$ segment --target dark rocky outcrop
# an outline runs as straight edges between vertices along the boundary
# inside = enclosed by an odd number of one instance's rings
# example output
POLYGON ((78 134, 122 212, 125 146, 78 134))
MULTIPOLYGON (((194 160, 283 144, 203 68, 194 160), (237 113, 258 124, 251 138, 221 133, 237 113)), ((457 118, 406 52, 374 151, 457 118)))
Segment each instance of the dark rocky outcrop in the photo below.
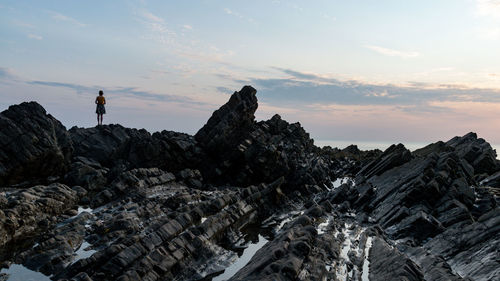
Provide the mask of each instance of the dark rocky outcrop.
POLYGON ((195 136, 198 143, 206 152, 209 158, 207 162, 216 164, 209 166, 205 165, 199 168, 203 173, 204 178, 216 184, 230 183, 240 185, 246 185, 272 181, 281 176, 285 177, 285 190, 300 190, 307 193, 313 190, 312 186, 323 186, 330 183, 330 164, 326 157, 319 155, 319 149, 313 145, 313 141, 299 123, 290 124, 277 115, 266 121, 256 122, 254 114, 258 106, 256 96, 256 90, 249 86, 244 86, 240 92, 235 92, 228 102, 215 112, 206 124, 195 136))
POLYGON ((370 280, 376 281, 395 280, 402 280, 415 281, 424 280, 423 275, 419 267, 406 256, 381 239, 377 237, 373 239, 373 245, 371 249, 371 257, 370 262, 371 269, 369 274, 370 280))
POLYGON ((344 175, 356 175, 359 171, 362 168, 377 158, 383 153, 381 150, 377 149, 367 151, 363 151, 358 148, 357 145, 350 145, 343 149, 335 148, 328 146, 322 147, 321 154, 335 164, 330 169, 340 169, 344 171, 344 175))
POLYGON ((164 131, 151 134, 142 128, 141 130, 125 128, 120 125, 105 125, 92 128, 80 128, 74 127, 68 130, 75 147, 75 156, 80 156, 91 159, 108 168, 114 168, 119 162, 127 168, 156 167, 173 171, 179 171, 186 167, 194 167, 198 165, 204 157, 201 150, 197 145, 193 137, 186 134, 169 131, 164 131))
POLYGON ((58 176, 67 170, 73 148, 70 137, 65 128, 60 122, 50 115, 46 113, 45 109, 36 102, 25 103, 11 106, 6 110, 0 113, 0 186, 12 185, 34 179, 43 181, 50 176, 58 176))
POLYGON ((244 86, 239 92, 235 92, 230 98, 228 102, 215 111, 205 125, 196 133, 195 138, 210 154, 226 153, 225 147, 229 144, 237 142, 241 139, 242 135, 246 135, 253 127, 255 118, 254 114, 258 106, 256 95, 256 90, 250 86, 244 86))
POLYGON ((411 160, 411 152, 407 149, 401 144, 396 145, 392 145, 385 151, 376 159, 369 163, 365 166, 358 172, 358 176, 357 180, 362 182, 362 178, 367 178, 380 175, 386 171, 403 164, 411 160))
POLYGON ((81 156, 95 161, 106 166, 111 166, 119 159, 128 159, 130 156, 124 151, 123 147, 128 145, 132 139, 142 140, 145 142, 151 139, 151 134, 143 129, 141 130, 125 128, 120 125, 112 125, 98 126, 91 128, 82 128, 74 127, 69 130, 70 135, 75 147, 74 156, 81 156))
POLYGON ((9 243, 14 244, 16 240, 22 240, 33 236, 53 225, 57 220, 56 216, 62 214, 73 207, 78 201, 78 193, 67 186, 60 184, 52 184, 48 186, 36 186, 26 189, 0 193, 0 248, 9 243))
POLYGON ((464 159, 473 167, 476 174, 481 174, 483 173, 490 174, 496 171, 500 168, 499 162, 496 158, 497 154, 492 148, 491 145, 481 138, 477 138, 476 134, 471 132, 467 134, 462 137, 456 137, 450 140, 446 144, 449 146, 453 147, 456 153, 459 157, 464 159))
POLYGON ((253 261, 228 280, 290 280, 296 278, 299 274, 302 268, 304 261, 308 256, 312 248, 312 244, 317 234, 316 229, 311 225, 312 221, 307 217, 297 218, 297 225, 285 231, 275 238, 272 243, 268 243, 255 254, 253 261))
MULTIPOLYGON (((368 215, 371 222, 376 223, 382 227, 386 236, 395 241, 405 241, 404 245, 398 246, 402 254, 417 264, 426 280, 461 280, 467 276, 475 280, 492 280, 500 276, 500 270, 493 269, 497 263, 491 254, 491 246, 500 243, 499 237, 489 233, 498 228, 498 209, 499 201, 494 187, 483 185, 488 182, 494 185, 498 169, 496 155, 489 145, 471 133, 461 137, 456 137, 446 143, 439 142, 413 152, 414 157, 407 157, 403 162, 401 155, 405 155, 403 146, 396 150, 392 147, 385 151, 383 155, 366 166, 358 173, 356 184, 336 189, 331 199, 338 203, 338 198, 345 198, 347 204, 368 215), (479 225, 488 225, 480 235, 479 225), (389 167, 377 171, 378 167, 389 167), (485 177, 490 174, 481 182, 476 181, 485 177)), ((418 274, 409 279, 423 280, 418 274)))
POLYGON ((66 174, 63 179, 65 183, 71 186, 80 186, 84 187, 87 191, 101 190, 106 185, 107 181, 106 177, 109 171, 109 169, 102 167, 98 162, 82 157, 76 157, 73 162, 69 167, 69 170, 66 174))
POLYGON ((490 176, 489 176, 481 181, 481 185, 489 186, 493 188, 492 192, 494 192, 497 196, 500 195, 499 190, 500 192, 500 172, 496 172, 496 173, 490 176), (493 191, 496 190, 496 192, 493 191))
MULTIPOLYGON (((500 280, 498 258, 500 219, 500 166, 495 152, 487 142, 472 133, 411 152, 401 144, 391 146, 386 151, 361 151, 354 145, 341 149, 328 147, 318 148, 300 123, 289 123, 277 115, 268 120, 256 122, 254 114, 258 106, 255 89, 246 85, 215 113, 195 136, 169 131, 153 133, 112 124, 90 128, 72 128, 68 131, 36 103, 26 103, 11 107, 0 114, 2 146, 0 150, 0 187, 0 226, 0 268, 16 263, 49 276, 54 280, 208 280, 225 278, 236 280, 500 280)), ((0 280, 6 277, 2 270, 0 280)))

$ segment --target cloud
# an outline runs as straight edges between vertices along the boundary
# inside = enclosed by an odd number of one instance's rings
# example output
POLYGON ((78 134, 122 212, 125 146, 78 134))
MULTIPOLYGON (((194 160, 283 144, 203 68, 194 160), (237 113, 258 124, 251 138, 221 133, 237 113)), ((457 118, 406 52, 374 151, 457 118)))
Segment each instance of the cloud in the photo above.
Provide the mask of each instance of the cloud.
POLYGON ((134 8, 134 20, 143 25, 146 29, 142 34, 140 39, 151 40, 162 45, 159 51, 175 57, 182 65, 182 67, 173 66, 169 63, 171 73, 183 75, 190 75, 196 72, 202 72, 208 68, 213 72, 213 66, 208 64, 215 63, 222 64, 229 57, 234 55, 233 50, 221 49, 211 43, 194 36, 198 35, 192 32, 195 28, 189 24, 173 24, 163 17, 144 8, 134 8))
MULTIPOLYGON (((208 105, 208 103, 198 101, 188 97, 170 94, 160 94, 139 89, 135 87, 111 87, 91 86, 87 86, 78 84, 49 81, 28 81, 27 84, 63 88, 74 90, 78 94, 82 94, 91 96, 96 95, 97 91, 101 89, 105 92, 105 94, 117 97, 129 97, 145 99, 157 101, 180 103, 180 104, 202 106, 208 105)), ((0 68, 0 78, 2 73, 0 68)))
POLYGON ((14 21, 14 24, 20 27, 28 28, 30 29, 34 29, 37 27, 32 24, 24 22, 18 21, 14 21))
POLYGON ((476 28, 479 39, 488 40, 496 40, 500 39, 500 30, 499 26, 500 22, 500 0, 476 0, 476 16, 484 18, 484 23, 476 28))
POLYGON ((225 87, 216 87, 216 90, 221 93, 226 94, 228 94, 229 95, 234 93, 234 89, 232 89, 225 87))
MULTIPOLYGON (((244 83, 253 85, 258 91, 260 110, 256 113, 259 119, 269 118, 275 113, 279 113, 287 121, 300 121, 315 139, 327 139, 405 141, 415 141, 445 139, 471 131, 475 131, 490 138, 500 140, 500 135, 494 129, 500 125, 500 119, 497 113, 500 108, 500 89, 468 88, 462 86, 421 83, 416 82, 403 85, 379 84, 353 80, 347 81, 341 80, 334 76, 329 76, 312 73, 305 73, 291 69, 273 67, 281 72, 272 78, 262 77, 250 78, 244 83)), ((447 69, 434 69, 438 71, 447 71, 447 69)))
POLYGON ((7 82, 18 81, 19 79, 17 75, 15 74, 14 73, 12 69, 3 67, 0 67, 0 81, 4 82, 3 83, 7 82))
POLYGON ((27 34, 28 38, 32 39, 41 40, 43 39, 43 37, 39 35, 33 34, 28 34, 28 36, 27 34))
POLYGON ((302 7, 294 3, 288 3, 289 6, 293 9, 300 12, 302 12, 305 10, 302 7))
POLYGON ((480 39, 492 40, 496 40, 500 38, 500 28, 496 27, 489 26, 487 27, 483 27, 478 29, 478 35, 480 39))
POLYGON ((430 72, 436 72, 451 71, 455 69, 452 67, 438 67, 440 68, 431 69, 430 72))
POLYGON ((142 8, 139 8, 134 11, 135 16, 135 20, 146 28, 141 39, 151 40, 163 46, 160 51, 175 57, 177 62, 176 64, 169 63, 166 67, 170 74, 179 75, 186 77, 197 73, 210 72, 214 72, 213 63, 224 64, 228 58, 234 55, 233 50, 220 49, 216 46, 202 39, 196 37, 192 31, 194 27, 188 24, 172 24, 160 16, 142 8))
POLYGON ((28 84, 35 85, 47 86, 54 87, 66 88, 71 89, 75 91, 79 94, 95 92, 97 88, 93 87, 89 87, 76 84, 47 81, 38 81, 34 80, 36 81, 29 81, 25 82, 28 84))
POLYGON ((311 79, 318 80, 322 78, 319 75, 315 74, 309 74, 288 69, 277 67, 271 67, 286 74, 288 74, 295 78, 305 79, 307 80, 311 79))
POLYGON ((411 58, 416 57, 420 55, 418 52, 412 51, 401 51, 382 47, 373 45, 366 45, 365 47, 374 51, 380 54, 388 56, 392 56, 404 58, 411 58))
POLYGON ((337 20, 336 17, 335 17, 323 12, 321 15, 324 19, 331 21, 335 21, 337 20))
POLYGON ((13 76, 13 75, 9 69, 8 68, 0 67, 0 79, 8 78, 12 78, 13 76))
POLYGON ((188 77, 192 75, 198 71, 197 69, 193 67, 188 64, 184 63, 180 63, 180 64, 170 66, 172 67, 170 68, 174 70, 178 73, 186 77, 188 77))
POLYGON ((247 82, 259 89, 260 99, 267 103, 295 107, 302 107, 309 104, 331 104, 355 106, 378 105, 385 105, 394 106, 402 110, 415 112, 444 111, 442 107, 437 108, 433 103, 450 101, 459 102, 489 102, 500 103, 500 91, 493 89, 465 88, 460 86, 423 83, 411 83, 407 85, 375 84, 358 81, 344 81, 311 73, 303 73, 295 70, 273 67, 289 76, 284 78, 250 78, 247 82))
POLYGON ((166 94, 160 94, 142 90, 134 87, 119 87, 115 88, 108 88, 106 92, 121 96, 122 95, 126 95, 130 96, 143 98, 160 101, 182 103, 180 104, 196 105, 200 106, 207 105, 207 103, 195 100, 188 97, 178 95, 166 94))
POLYGON ((251 23, 256 23, 256 22, 253 18, 245 16, 235 11, 228 8, 224 8, 224 12, 229 15, 231 15, 243 20, 245 20, 251 23))
POLYGON ((213 49, 209 48, 201 50, 197 48, 190 49, 192 50, 184 49, 179 49, 175 51, 175 54, 182 57, 199 62, 219 63, 228 65, 224 61, 224 59, 233 56, 234 52, 230 50, 225 51, 221 51, 217 49, 213 49))
POLYGON ((0 67, 0 79, 7 78, 10 76, 7 69, 5 68, 0 67))
POLYGON ((160 17, 155 15, 148 11, 143 11, 142 13, 143 17, 153 22, 162 23, 166 22, 165 21, 164 19, 160 17))
POLYGON ((71 23, 80 27, 85 27, 88 25, 86 24, 81 22, 71 17, 58 13, 54 11, 49 11, 49 12, 52 16, 53 19, 59 21, 63 21, 71 23))
POLYGON ((388 90, 384 90, 381 92, 374 92, 374 91, 366 93, 365 96, 368 97, 394 97, 396 96, 392 96, 386 91, 388 90))
POLYGON ((225 10, 226 14, 233 15, 240 17, 240 16, 239 14, 234 12, 231 10, 227 8, 224 8, 224 12, 225 10))
POLYGON ((141 17, 137 20, 145 25, 152 33, 150 38, 159 42, 163 44, 171 46, 177 44, 176 40, 177 36, 177 33, 168 27, 167 23, 164 19, 159 16, 155 15, 147 10, 141 10, 136 13, 141 17))
POLYGON ((500 18, 500 0, 476 0, 476 10, 478 15, 481 16, 486 16, 491 17, 500 18))

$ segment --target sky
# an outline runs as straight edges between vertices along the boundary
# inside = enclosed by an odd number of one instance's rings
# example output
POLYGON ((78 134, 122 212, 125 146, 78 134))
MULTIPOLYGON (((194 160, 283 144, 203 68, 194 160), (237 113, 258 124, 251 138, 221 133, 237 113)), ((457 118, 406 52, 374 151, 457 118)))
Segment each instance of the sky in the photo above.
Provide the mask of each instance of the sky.
POLYGON ((128 127, 145 128, 150 131, 171 130, 193 134, 204 125, 213 112, 228 100, 231 94, 246 85, 256 87, 259 106, 256 114, 257 120, 267 120, 277 113, 290 122, 300 122, 316 141, 330 140, 356 142, 435 142, 473 131, 494 145, 500 142, 500 0, 422 0, 416 1, 360 0, 221 1, 212 0, 174 1, 128 0, 120 1, 78 1, 74 0, 44 1, 0 0, 0 111, 23 101, 36 101, 68 128, 73 126, 88 127, 96 125, 94 100, 99 90, 103 90, 108 103, 104 123, 118 123, 128 127))

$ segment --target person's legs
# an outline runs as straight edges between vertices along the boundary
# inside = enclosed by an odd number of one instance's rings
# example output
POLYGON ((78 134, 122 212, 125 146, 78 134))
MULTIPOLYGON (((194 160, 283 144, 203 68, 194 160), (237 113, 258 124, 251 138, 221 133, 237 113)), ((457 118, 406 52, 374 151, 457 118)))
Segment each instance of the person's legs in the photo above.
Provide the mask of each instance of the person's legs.
POLYGON ((97 117, 98 125, 100 125, 99 116, 99 114, 97 114, 97 117))
POLYGON ((103 114, 100 114, 100 123, 102 126, 103 118, 103 114))

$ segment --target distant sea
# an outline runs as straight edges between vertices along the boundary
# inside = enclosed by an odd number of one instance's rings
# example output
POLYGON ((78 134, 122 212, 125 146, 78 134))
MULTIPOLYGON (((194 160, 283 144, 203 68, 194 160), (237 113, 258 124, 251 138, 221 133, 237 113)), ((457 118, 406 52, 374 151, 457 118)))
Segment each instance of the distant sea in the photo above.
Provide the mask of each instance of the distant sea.
MULTIPOLYGON (((315 140, 314 143, 315 145, 320 147, 327 146, 336 147, 342 149, 352 144, 357 145, 360 150, 368 150, 379 149, 383 151, 387 149, 390 145, 400 143, 398 142, 379 142, 357 141, 346 141, 324 140, 315 140)), ((433 142, 426 143, 424 142, 401 142, 405 147, 411 151, 424 147, 433 142)), ((491 144, 492 148, 496 150, 497 154, 497 159, 500 159, 499 155, 500 151, 500 144, 491 144)))

